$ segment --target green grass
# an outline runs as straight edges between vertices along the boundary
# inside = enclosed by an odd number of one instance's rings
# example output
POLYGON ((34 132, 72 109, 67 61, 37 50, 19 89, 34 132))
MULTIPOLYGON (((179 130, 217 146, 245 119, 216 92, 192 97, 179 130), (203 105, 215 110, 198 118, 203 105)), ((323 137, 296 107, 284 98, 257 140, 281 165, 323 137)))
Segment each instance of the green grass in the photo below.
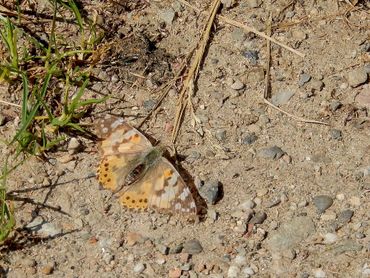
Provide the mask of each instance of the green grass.
MULTIPOLYGON (((17 25, 21 17, 21 8, 17 6, 18 19, 6 17, 0 14, 0 26, 1 42, 5 48, 7 57, 2 57, 0 64, 0 82, 6 82, 10 84, 20 84, 22 89, 18 94, 21 101, 19 112, 20 123, 17 132, 9 143, 9 147, 17 149, 14 155, 18 156, 22 153, 29 155, 40 155, 59 145, 67 139, 69 134, 76 133, 82 134, 86 132, 80 124, 80 119, 88 112, 88 108, 92 105, 105 101, 105 98, 101 99, 86 98, 85 93, 90 81, 90 74, 87 68, 87 57, 92 53, 97 41, 94 23, 83 18, 75 1, 49 0, 53 19, 50 23, 50 32, 47 36, 47 47, 17 25), (75 19, 75 24, 79 32, 79 41, 67 45, 62 33, 58 33, 56 17, 62 17, 59 13, 66 10, 71 11, 75 19), (31 54, 29 49, 37 50, 31 54), (82 63, 82 67, 75 66, 82 63)), ((14 216, 6 197, 6 181, 8 174, 8 166, 6 162, 0 181, 0 242, 5 239, 15 224, 14 216)))

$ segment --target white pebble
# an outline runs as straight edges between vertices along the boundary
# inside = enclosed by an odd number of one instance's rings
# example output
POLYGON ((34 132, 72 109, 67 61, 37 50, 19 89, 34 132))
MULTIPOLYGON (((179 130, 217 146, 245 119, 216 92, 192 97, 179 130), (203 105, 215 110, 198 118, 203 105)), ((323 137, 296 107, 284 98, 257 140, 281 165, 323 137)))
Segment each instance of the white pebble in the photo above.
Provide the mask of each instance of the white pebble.
POLYGON ((239 277, 240 270, 238 266, 234 265, 231 265, 228 270, 227 277, 230 278, 235 278, 239 277))
POLYGON ((314 277, 317 278, 324 278, 326 277, 326 273, 321 269, 318 269, 314 270, 314 277))
POLYGON ((343 201, 345 199, 345 195, 342 193, 340 193, 336 195, 336 199, 340 201, 343 201))
POLYGON ((247 276, 251 276, 255 274, 254 270, 250 267, 245 267, 242 269, 242 273, 246 276, 249 277, 247 276))
POLYGON ((137 263, 134 267, 133 271, 136 273, 140 273, 144 271, 145 269, 145 265, 143 263, 139 262, 140 263, 137 263))
POLYGON ((234 260, 234 263, 237 265, 245 265, 247 262, 247 260, 245 256, 241 255, 237 255, 234 260))
POLYGON ((337 241, 338 237, 335 233, 328 233, 324 235, 324 243, 327 244, 331 244, 337 241))

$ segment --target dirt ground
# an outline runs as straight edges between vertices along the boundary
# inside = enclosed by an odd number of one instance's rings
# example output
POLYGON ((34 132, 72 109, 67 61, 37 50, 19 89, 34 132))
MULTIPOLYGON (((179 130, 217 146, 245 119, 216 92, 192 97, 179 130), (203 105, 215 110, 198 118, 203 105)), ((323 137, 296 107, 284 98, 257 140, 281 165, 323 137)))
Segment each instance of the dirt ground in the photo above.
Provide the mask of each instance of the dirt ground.
MULTIPOLYGON (((107 190, 101 190, 94 174, 100 159, 96 142, 83 138, 77 138, 50 155, 48 163, 31 157, 9 177, 9 189, 14 198, 17 226, 29 231, 17 236, 13 245, 3 248, 0 264, 4 277, 227 277, 370 277, 370 119, 368 113, 370 106, 370 52, 369 3, 365 1, 310 0, 306 1, 275 0, 225 1, 218 14, 247 25, 264 33, 271 12, 272 16, 272 38, 302 53, 303 57, 271 42, 270 80, 272 97, 269 102, 290 114, 285 114, 264 101, 266 66, 268 62, 267 40, 217 19, 208 46, 191 101, 194 108, 194 116, 187 108, 176 144, 180 171, 187 183, 197 186, 208 207, 202 218, 194 223, 183 218, 151 212, 139 213, 124 210, 107 190), (327 124, 310 123, 310 119, 327 124), (194 128, 192 124, 196 117, 198 122, 194 128)), ((96 17, 107 32, 104 41, 109 50, 97 64, 94 73, 97 78, 89 89, 93 96, 112 95, 108 102, 96 106, 87 123, 106 114, 121 115, 134 126, 138 125, 156 103, 161 93, 154 90, 173 78, 186 57, 200 40, 206 17, 189 7, 175 1, 137 1, 134 5, 128 1, 110 1, 83 1, 85 14, 96 17)), ((173 87, 155 114, 140 128, 152 140, 169 147, 181 78, 173 87)), ((10 138, 16 130, 13 118, 0 127, 1 139, 10 138)), ((190 1, 193 7, 207 12, 211 1, 190 1)), ((2 154, 6 154, 6 147, 1 145, 2 154)))

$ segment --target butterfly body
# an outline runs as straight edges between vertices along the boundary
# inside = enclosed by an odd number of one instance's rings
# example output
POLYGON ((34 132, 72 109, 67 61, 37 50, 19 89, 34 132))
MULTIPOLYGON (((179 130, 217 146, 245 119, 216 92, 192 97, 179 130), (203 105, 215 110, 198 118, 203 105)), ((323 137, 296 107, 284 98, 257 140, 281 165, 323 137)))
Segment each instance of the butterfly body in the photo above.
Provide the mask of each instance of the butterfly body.
POLYGON ((140 132, 119 118, 108 115, 104 118, 97 121, 97 134, 101 140, 102 159, 98 169, 98 180, 104 188, 118 194, 120 203, 127 208, 140 210, 151 209, 168 212, 181 213, 196 214, 197 210, 195 202, 189 188, 183 180, 178 172, 168 160, 162 156, 163 149, 159 147, 153 147, 149 140, 140 132))

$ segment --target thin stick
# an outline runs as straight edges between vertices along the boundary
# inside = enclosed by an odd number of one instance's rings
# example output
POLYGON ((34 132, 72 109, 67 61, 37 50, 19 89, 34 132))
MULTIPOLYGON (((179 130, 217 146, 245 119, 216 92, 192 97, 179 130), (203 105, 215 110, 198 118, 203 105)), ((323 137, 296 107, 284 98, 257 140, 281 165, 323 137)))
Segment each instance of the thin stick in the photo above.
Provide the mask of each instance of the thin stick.
MULTIPOLYGON (((253 28, 232 19, 230 19, 224 16, 218 15, 217 17, 222 21, 227 24, 235 26, 245 30, 245 31, 254 33, 255 34, 272 42, 284 48, 301 57, 305 57, 305 54, 302 53, 286 45, 259 31, 253 28)), ((204 12, 197 8, 191 5, 187 2, 184 0, 176 0, 178 1, 186 6, 191 8, 199 13, 204 13, 204 12)))
POLYGON ((0 103, 7 105, 13 106, 16 107, 21 108, 21 105, 16 104, 1 100, 0 99, 0 103))
MULTIPOLYGON (((266 44, 267 49, 267 53, 266 72, 265 83, 264 98, 267 99, 271 97, 271 88, 270 77, 271 57, 271 43, 268 39, 267 42, 267 46, 266 44)), ((267 35, 270 36, 271 36, 271 30, 272 18, 272 14, 270 11, 269 19, 267 25, 267 35)))
POLYGON ((329 126, 329 124, 324 122, 314 120, 306 119, 302 117, 296 116, 287 112, 276 106, 270 102, 266 99, 264 99, 264 102, 273 108, 284 114, 285 114, 290 117, 298 121, 306 123, 318 124, 325 125, 329 126))
POLYGON ((201 41, 199 43, 198 48, 196 51, 194 59, 189 69, 188 74, 184 82, 184 85, 181 90, 178 104, 178 108, 176 113, 176 117, 174 123, 174 128, 172 134, 172 144, 174 144, 176 140, 179 130, 184 112, 188 102, 187 98, 191 97, 192 88, 194 88, 194 83, 197 79, 201 62, 208 42, 210 36, 210 32, 218 10, 220 5, 220 0, 214 0, 211 6, 209 15, 207 20, 207 24, 203 32, 201 41), (185 93, 188 92, 188 94, 185 93))

